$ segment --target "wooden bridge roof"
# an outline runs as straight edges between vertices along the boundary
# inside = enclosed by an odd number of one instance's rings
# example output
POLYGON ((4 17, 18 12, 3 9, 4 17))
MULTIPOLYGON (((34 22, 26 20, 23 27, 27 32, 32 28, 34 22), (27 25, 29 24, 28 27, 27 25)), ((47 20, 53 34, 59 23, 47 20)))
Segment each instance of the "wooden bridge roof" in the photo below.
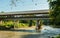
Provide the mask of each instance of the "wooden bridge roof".
POLYGON ((8 12, 0 13, 0 17, 2 15, 25 15, 36 14, 48 14, 49 10, 32 10, 30 11, 20 11, 12 12, 8 12))

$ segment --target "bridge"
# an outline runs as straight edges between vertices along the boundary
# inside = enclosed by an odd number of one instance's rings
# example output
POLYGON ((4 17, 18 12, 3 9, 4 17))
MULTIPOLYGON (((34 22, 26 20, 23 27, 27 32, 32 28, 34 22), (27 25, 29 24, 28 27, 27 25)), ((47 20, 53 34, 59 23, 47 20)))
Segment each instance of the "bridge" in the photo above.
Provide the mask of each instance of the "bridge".
POLYGON ((36 26, 39 26, 40 22, 39 24, 40 21, 38 20, 44 19, 42 20, 47 19, 52 19, 50 18, 49 17, 49 10, 34 10, 30 11, 20 11, 12 12, 8 12, 0 13, 0 20, 36 20, 36 26))
POLYGON ((14 19, 27 20, 32 20, 45 19, 49 19, 49 11, 47 10, 34 10, 32 11, 22 11, 18 12, 20 11, 14 12, 8 12, 0 13, 0 19, 14 19))

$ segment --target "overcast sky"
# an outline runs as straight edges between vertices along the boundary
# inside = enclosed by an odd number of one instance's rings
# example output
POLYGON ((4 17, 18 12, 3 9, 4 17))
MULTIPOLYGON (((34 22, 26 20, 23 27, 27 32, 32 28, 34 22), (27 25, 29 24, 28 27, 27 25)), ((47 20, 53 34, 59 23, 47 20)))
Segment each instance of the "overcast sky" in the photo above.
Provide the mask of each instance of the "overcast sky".
POLYGON ((35 10, 39 10, 48 9, 49 7, 47 0, 34 0, 34 2, 31 1, 33 0, 22 0, 17 2, 16 4, 17 4, 15 8, 13 5, 11 10, 11 4, 10 6, 11 2, 10 1, 12 0, 0 0, 0 12, 2 11, 6 11, 4 12, 9 11, 22 11, 35 10), (21 1, 22 1, 22 2, 21 3, 21 1))

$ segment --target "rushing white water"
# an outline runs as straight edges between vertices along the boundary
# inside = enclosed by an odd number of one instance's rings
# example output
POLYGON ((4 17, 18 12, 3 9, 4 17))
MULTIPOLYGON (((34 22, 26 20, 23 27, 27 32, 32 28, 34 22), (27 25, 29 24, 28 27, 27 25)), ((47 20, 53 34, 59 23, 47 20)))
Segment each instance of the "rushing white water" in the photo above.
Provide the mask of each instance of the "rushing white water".
POLYGON ((55 28, 48 26, 43 26, 41 32, 43 34, 46 36, 52 36, 59 35, 60 33, 60 28, 55 28))

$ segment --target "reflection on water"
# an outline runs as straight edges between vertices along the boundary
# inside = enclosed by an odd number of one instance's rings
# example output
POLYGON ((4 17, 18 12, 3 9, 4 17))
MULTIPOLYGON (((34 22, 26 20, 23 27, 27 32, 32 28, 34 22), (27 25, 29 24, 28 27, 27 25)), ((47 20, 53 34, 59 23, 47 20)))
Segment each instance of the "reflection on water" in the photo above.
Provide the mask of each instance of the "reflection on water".
POLYGON ((41 31, 37 32, 36 31, 35 29, 26 30, 22 29, 21 31, 21 29, 19 30, 7 31, 0 31, 0 38, 49 38, 56 35, 60 34, 60 28, 53 28, 49 26, 42 26, 42 27, 41 31))

